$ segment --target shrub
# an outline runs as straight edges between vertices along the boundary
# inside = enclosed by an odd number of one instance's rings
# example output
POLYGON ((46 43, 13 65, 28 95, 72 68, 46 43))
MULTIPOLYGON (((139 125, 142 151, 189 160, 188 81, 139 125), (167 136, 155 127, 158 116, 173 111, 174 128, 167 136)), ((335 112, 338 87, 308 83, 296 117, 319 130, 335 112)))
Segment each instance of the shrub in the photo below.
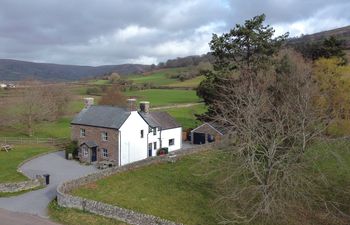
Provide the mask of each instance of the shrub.
POLYGON ((168 154, 168 148, 160 148, 162 149, 158 149, 157 152, 157 156, 164 155, 168 154))
POLYGON ((78 156, 78 145, 77 141, 72 141, 66 145, 65 150, 65 155, 66 159, 68 159, 68 155, 71 153, 73 157, 73 158, 77 158, 78 156))

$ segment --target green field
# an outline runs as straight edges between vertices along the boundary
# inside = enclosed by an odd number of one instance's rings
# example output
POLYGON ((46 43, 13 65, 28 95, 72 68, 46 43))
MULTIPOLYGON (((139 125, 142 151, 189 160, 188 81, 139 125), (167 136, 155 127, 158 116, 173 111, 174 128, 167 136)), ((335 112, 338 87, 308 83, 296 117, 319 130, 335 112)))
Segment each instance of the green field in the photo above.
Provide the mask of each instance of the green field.
POLYGON ((199 154, 189 156, 175 163, 163 163, 149 166, 145 168, 135 170, 106 178, 85 186, 74 191, 73 194, 83 197, 121 206, 157 216, 188 225, 195 224, 216 224, 215 213, 212 206, 215 195, 213 188, 215 184, 216 173, 207 174, 209 168, 218 166, 219 159, 223 155, 216 152, 206 152, 199 154))
POLYGON ((183 130, 185 130, 189 128, 194 128, 200 125, 202 123, 196 118, 195 114, 203 114, 207 109, 205 105, 204 104, 200 104, 200 105, 191 106, 191 107, 178 108, 166 109, 167 112, 176 119, 176 121, 182 125, 183 126, 183 130))
POLYGON ((146 89, 148 90, 128 91, 124 93, 128 96, 136 98, 139 101, 150 101, 150 103, 151 107, 178 104, 191 103, 195 103, 200 101, 200 98, 197 96, 195 91, 191 90, 186 90, 164 89, 146 89))
POLYGON ((0 183, 12 182, 23 181, 27 180, 27 177, 17 171, 18 165, 25 160, 30 158, 36 155, 54 150, 54 148, 50 146, 46 145, 30 144, 32 145, 25 144, 21 145, 14 145, 14 149, 8 152, 4 151, 0 151, 0 183))
POLYGON ((175 75, 182 72, 186 71, 189 69, 187 67, 184 67, 180 68, 174 68, 162 69, 139 75, 135 75, 129 76, 126 78, 132 80, 135 84, 151 83, 155 85, 166 85, 171 84, 176 82, 180 82, 176 79, 169 78, 171 77, 169 76, 175 75))
POLYGON ((166 86, 173 87, 190 88, 194 88, 198 87, 199 83, 203 80, 204 80, 204 76, 199 76, 197 77, 196 77, 192 79, 186 80, 182 82, 180 81, 175 82, 177 83, 172 83, 166 86))

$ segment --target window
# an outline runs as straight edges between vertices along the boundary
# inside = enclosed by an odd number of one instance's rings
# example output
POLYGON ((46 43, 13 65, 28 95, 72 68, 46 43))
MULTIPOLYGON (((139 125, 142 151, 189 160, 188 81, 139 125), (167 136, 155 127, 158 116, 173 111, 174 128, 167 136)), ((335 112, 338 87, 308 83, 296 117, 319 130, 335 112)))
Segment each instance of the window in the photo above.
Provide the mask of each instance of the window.
POLYGON ((153 145, 155 151, 157 148, 157 142, 154 142, 153 145))
POLYGON ((108 139, 108 133, 106 132, 102 132, 101 135, 101 137, 103 141, 107 141, 108 139))
POLYGON ((144 130, 141 130, 140 133, 141 138, 145 137, 144 136, 144 130))
POLYGON ((82 152, 84 157, 88 157, 88 150, 86 146, 83 146, 82 148, 82 152))
POLYGON ((85 137, 85 133, 86 135, 85 130, 86 129, 81 128, 80 131, 80 137, 85 137))
POLYGON ((153 128, 153 135, 156 135, 157 132, 156 128, 153 128))
POLYGON ((169 139, 169 146, 171 146, 175 144, 175 140, 173 139, 169 139))
POLYGON ((102 155, 104 158, 108 158, 109 157, 108 152, 108 150, 106 149, 102 149, 102 155))

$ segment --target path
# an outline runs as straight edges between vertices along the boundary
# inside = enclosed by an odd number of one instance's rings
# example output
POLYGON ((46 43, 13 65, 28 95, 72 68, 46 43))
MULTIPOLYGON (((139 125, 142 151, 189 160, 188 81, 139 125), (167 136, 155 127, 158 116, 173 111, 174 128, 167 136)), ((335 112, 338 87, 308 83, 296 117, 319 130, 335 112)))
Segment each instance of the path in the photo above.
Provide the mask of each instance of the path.
POLYGON ((60 225, 43 218, 36 216, 24 213, 12 212, 6 210, 0 209, 0 220, 1 220, 0 224, 3 225, 60 225))
POLYGON ((161 110, 166 109, 179 108, 183 108, 190 107, 198 105, 203 105, 203 103, 190 103, 186 104, 178 104, 167 106, 163 106, 151 108, 151 110, 161 110))
POLYGON ((45 188, 27 193, 17 196, 5 198, 0 198, 0 208, 1 208, 16 212, 22 212, 37 215, 41 217, 48 217, 47 206, 56 196, 56 189, 58 184, 64 181, 80 177, 82 176, 96 171, 95 167, 82 165, 75 161, 69 161, 64 158, 64 152, 60 152, 57 152, 48 154, 32 160, 24 164, 20 169, 26 176, 34 178, 36 174, 50 174, 50 184, 45 188))

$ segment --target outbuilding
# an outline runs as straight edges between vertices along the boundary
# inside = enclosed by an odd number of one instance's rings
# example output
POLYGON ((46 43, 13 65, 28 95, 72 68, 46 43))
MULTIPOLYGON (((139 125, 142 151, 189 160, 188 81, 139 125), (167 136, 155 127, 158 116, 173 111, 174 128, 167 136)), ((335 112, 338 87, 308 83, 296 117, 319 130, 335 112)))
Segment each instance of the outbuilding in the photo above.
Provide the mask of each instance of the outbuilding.
POLYGON ((194 144, 204 144, 213 142, 221 140, 223 135, 225 135, 226 131, 227 130, 223 127, 215 123, 206 122, 191 131, 191 143, 194 144))

